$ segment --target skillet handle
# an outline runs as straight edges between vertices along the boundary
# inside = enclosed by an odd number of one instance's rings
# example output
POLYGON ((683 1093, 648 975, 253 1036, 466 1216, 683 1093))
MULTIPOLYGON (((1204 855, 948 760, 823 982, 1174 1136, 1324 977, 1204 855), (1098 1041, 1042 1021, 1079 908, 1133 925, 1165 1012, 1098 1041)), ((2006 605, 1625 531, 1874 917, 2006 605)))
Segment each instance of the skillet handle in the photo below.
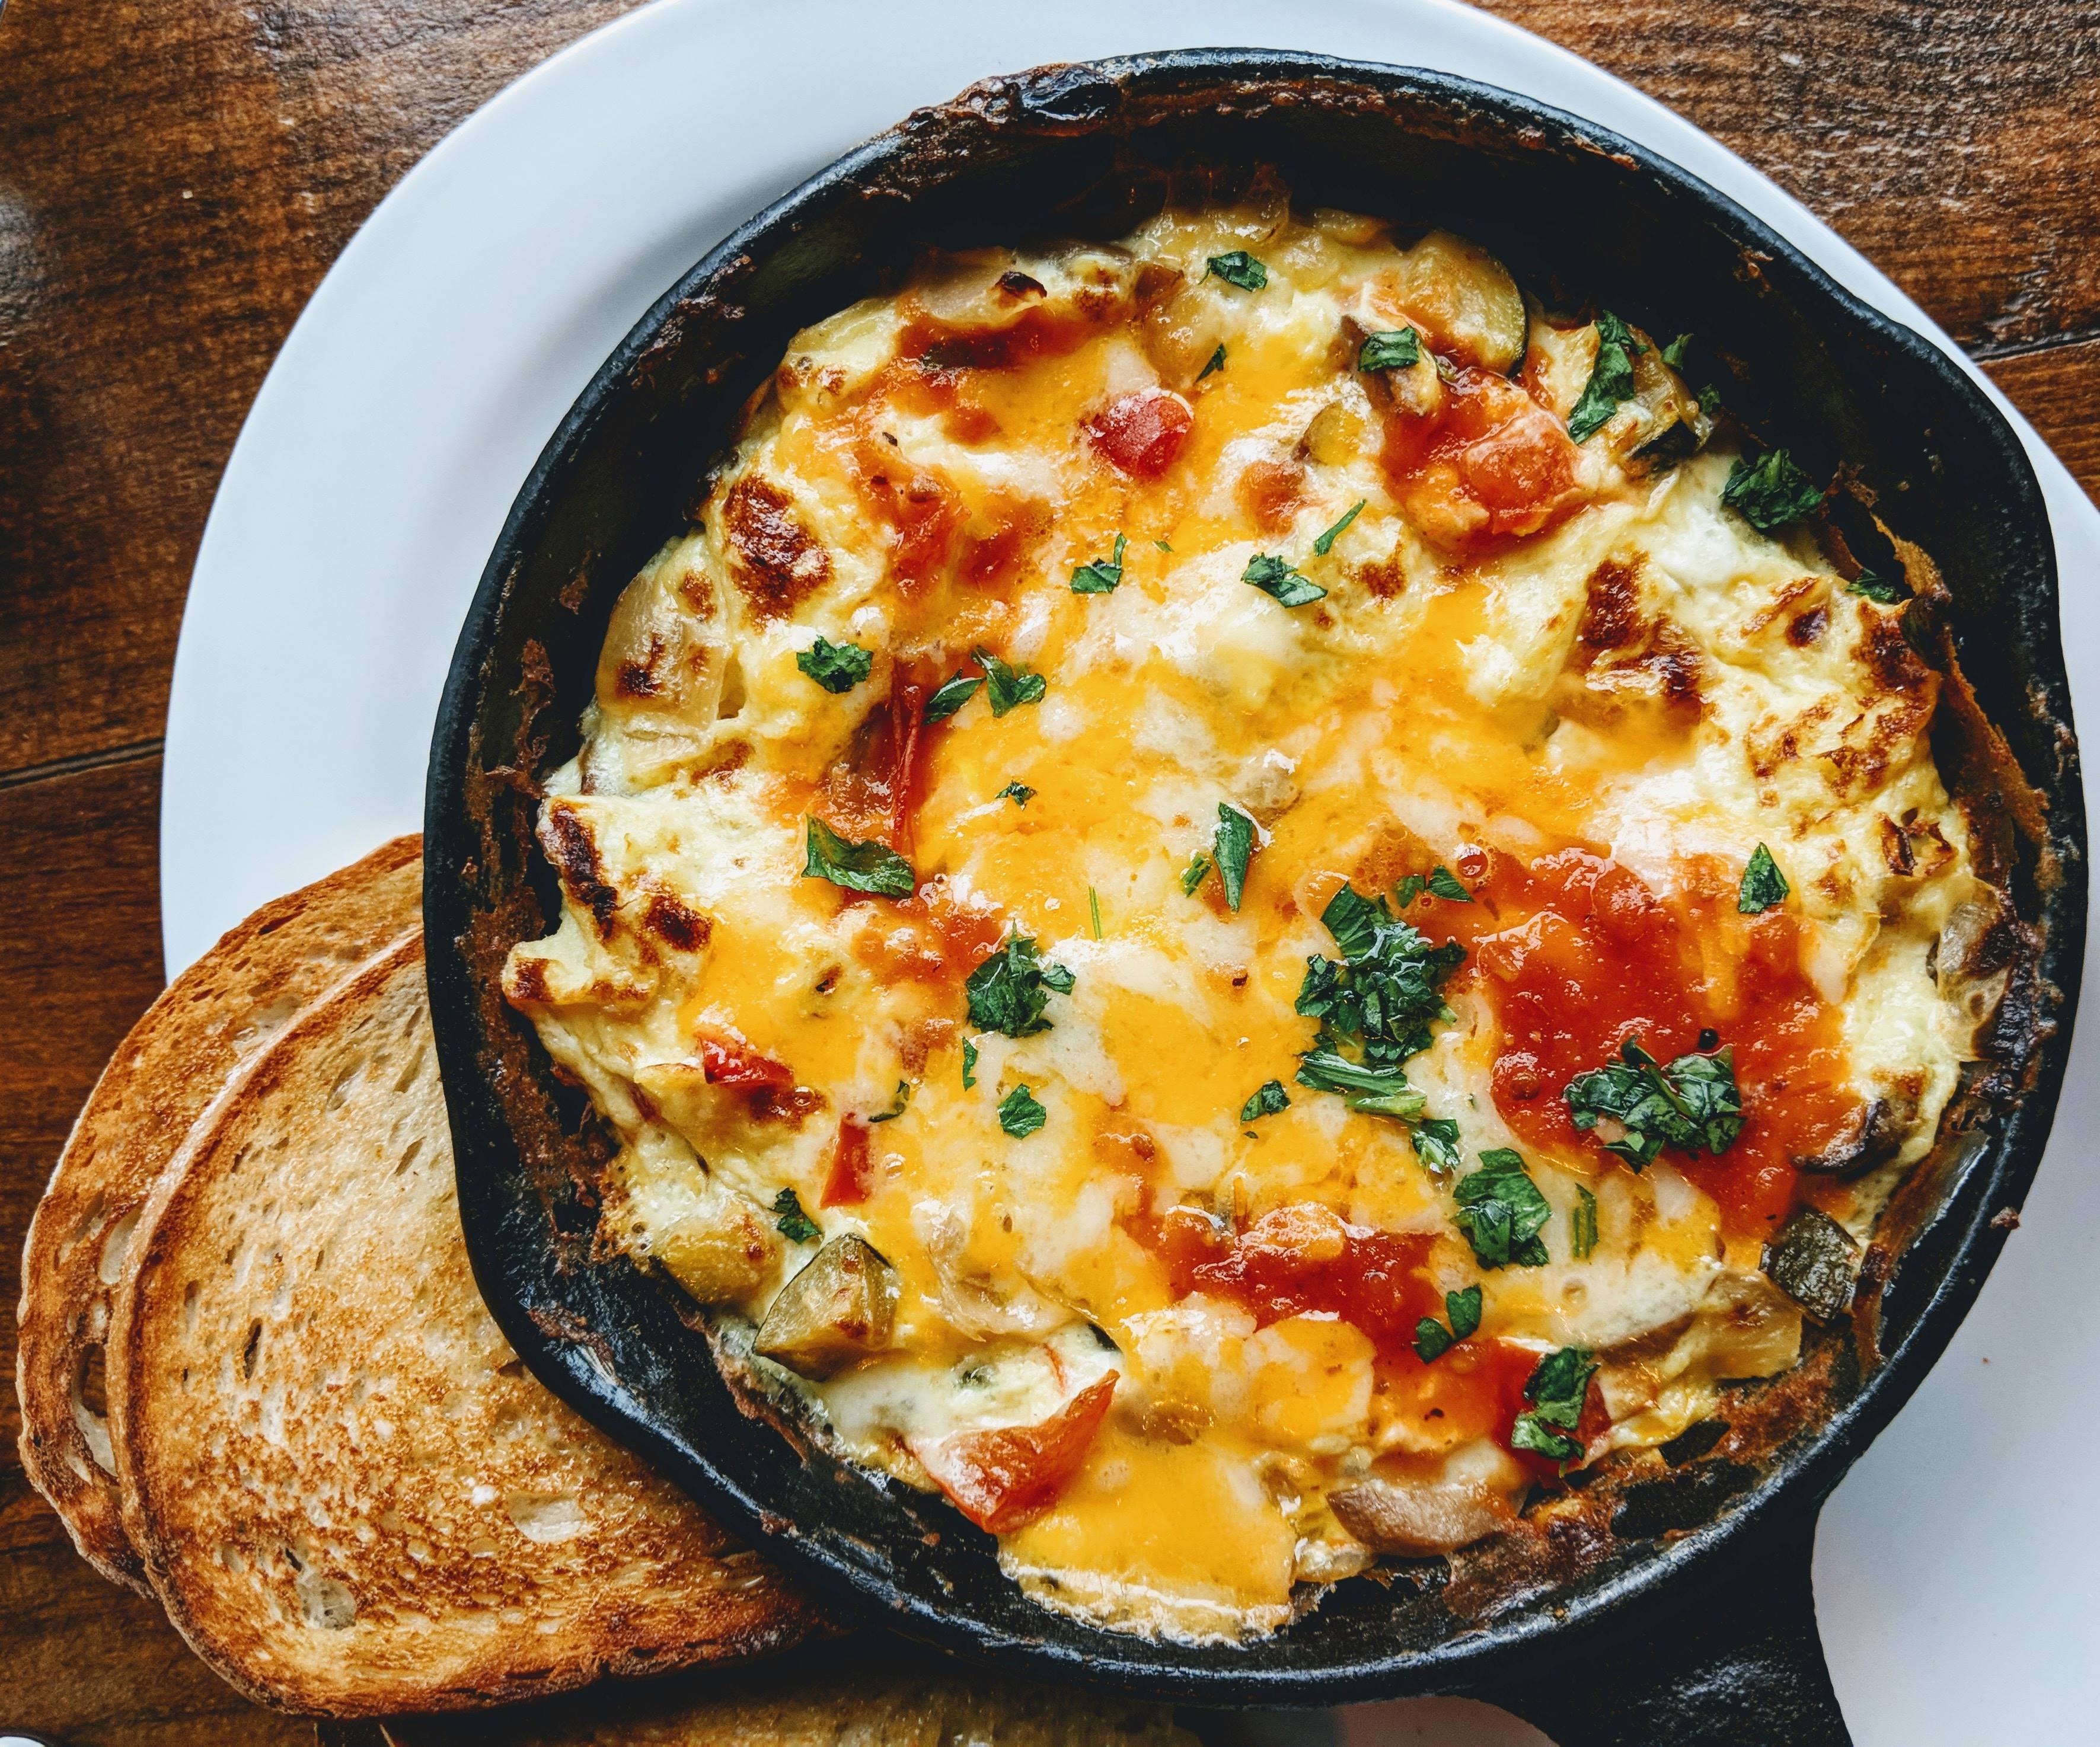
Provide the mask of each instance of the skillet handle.
POLYGON ((1811 1575, 1816 1512, 1811 1509, 1797 1518, 1767 1521, 1684 1582, 1666 1584, 1659 1599, 1631 1605, 1570 1644, 1551 1668, 1516 1686, 1483 1690, 1478 1694, 1510 1710, 1567 1747, 1852 1747, 1826 1667, 1816 1628, 1811 1575))

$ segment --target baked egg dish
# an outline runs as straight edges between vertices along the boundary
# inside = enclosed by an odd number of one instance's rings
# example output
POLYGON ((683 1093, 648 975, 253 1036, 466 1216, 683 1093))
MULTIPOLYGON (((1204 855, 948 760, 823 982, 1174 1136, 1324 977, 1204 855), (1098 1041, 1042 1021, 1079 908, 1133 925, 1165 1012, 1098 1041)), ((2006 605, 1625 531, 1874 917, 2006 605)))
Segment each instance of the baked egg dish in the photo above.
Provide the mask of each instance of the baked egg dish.
POLYGON ((2006 974, 1979 946, 2005 911, 1932 756, 1943 677, 1906 637, 1906 566, 1863 567, 1789 452, 1754 442, 1701 376, 1696 337, 1652 335, 1600 308, 1547 309, 1465 238, 1318 210, 1263 186, 1238 205, 1167 211, 1120 242, 947 254, 796 337, 682 533, 633 578, 611 616, 576 755, 548 777, 537 829, 561 885, 557 931, 511 951, 503 987, 615 1135, 601 1232, 673 1283, 740 1383, 836 1455, 952 1502, 1038 1601, 1113 1629, 1199 1642, 1274 1631, 1337 1579, 1488 1542, 1607 1463, 1679 1438, 1738 1387, 1793 1370, 1808 1327, 1842 1317, 1877 1215, 1933 1145, 2006 974))

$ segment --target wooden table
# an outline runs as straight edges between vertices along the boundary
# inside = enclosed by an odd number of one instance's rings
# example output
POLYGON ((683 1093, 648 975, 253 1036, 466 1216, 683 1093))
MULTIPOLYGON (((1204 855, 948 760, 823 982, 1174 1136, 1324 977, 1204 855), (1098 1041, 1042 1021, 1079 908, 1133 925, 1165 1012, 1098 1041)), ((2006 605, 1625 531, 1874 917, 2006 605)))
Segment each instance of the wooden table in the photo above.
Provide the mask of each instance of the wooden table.
MULTIPOLYGON (((14 1302, 20 1243, 35 1197, 100 1063, 161 983, 156 854, 162 720, 188 574, 221 467, 272 355, 332 260, 381 196, 439 138, 517 74, 627 7, 629 0, 7 0, 0 18, 0 1301, 14 1302)), ((2100 12, 2075 0, 1493 0, 1492 8, 1623 75, 1763 167, 1882 265, 1990 370, 2092 491, 2100 473, 2100 12)), ((81 1563, 15 1464, 12 1391, 0 1396, 0 1722, 31 1723, 83 1744, 311 1740, 311 1731, 240 1704, 193 1660, 150 1604, 104 1584, 81 1563)), ((11 1319, 0 1319, 0 1373, 12 1377, 11 1319)))

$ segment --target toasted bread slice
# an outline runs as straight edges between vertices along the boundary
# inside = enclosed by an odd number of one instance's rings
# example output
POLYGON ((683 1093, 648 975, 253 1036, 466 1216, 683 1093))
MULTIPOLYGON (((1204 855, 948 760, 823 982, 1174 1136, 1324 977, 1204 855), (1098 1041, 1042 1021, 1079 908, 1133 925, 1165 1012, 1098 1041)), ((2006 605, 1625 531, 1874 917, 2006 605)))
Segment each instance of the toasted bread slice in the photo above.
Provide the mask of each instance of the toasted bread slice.
POLYGON ((380 1726, 379 1739, 389 1747, 1199 1747, 1197 1737, 1176 1723, 1167 1707, 952 1665, 885 1637, 826 1648, 821 1659, 804 1653, 759 1668, 723 1670, 615 1694, 594 1694, 538 1705, 502 1718, 397 1718, 380 1726))
POLYGON ((31 1224, 24 1250, 16 1368, 22 1418, 19 1454, 29 1480, 55 1507, 82 1555, 108 1577, 144 1591, 143 1569, 122 1527, 101 1399, 103 1363, 112 1296, 141 1207, 200 1113, 233 1073, 320 995, 420 923, 420 838, 395 839, 349 867, 265 907, 227 934, 156 1000, 112 1057, 81 1114, 31 1224))
POLYGON ((242 1692, 280 1709, 347 1716, 495 1705, 590 1681, 768 1650, 804 1636, 814 1617, 801 1598, 642 1462, 577 1418, 525 1372, 479 1299, 460 1231, 444 1099, 435 1064, 419 936, 388 951, 288 1028, 198 1124, 142 1214, 109 1337, 110 1423, 128 1530, 171 1620, 202 1657, 242 1692))

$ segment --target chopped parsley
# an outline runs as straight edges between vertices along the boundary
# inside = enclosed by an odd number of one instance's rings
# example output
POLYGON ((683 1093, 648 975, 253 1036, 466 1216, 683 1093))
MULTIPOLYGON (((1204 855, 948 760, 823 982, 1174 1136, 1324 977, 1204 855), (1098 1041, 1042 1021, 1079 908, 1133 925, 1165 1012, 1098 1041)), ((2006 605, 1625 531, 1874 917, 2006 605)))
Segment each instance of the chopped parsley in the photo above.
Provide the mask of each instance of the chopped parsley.
POLYGON ((1357 367, 1362 373, 1410 368, 1418 362, 1420 353, 1419 336, 1411 325, 1401 329, 1371 333, 1365 337, 1360 348, 1357 367))
POLYGON ((1164 538, 1158 538, 1153 542, 1156 549, 1163 553, 1171 554, 1173 550, 1170 541, 1164 538))
POLYGON ((1460 1209, 1455 1221, 1471 1244, 1479 1263, 1484 1268, 1498 1268, 1508 1265, 1540 1266, 1550 1260, 1546 1248, 1539 1234, 1551 1216, 1551 1206, 1530 1178, 1521 1155, 1509 1149, 1496 1149, 1480 1154, 1480 1168, 1460 1180, 1453 1191, 1460 1209))
POLYGON ((1283 558, 1268 554, 1257 554, 1250 560, 1241 580, 1264 591, 1286 608, 1295 608, 1323 598, 1328 591, 1301 576, 1283 558))
POLYGON ((1598 1205, 1595 1194, 1586 1188, 1577 1185, 1577 1202, 1571 1214, 1571 1255, 1574 1260, 1585 1260, 1593 1252, 1599 1241, 1598 1205))
POLYGON ((1761 914, 1783 902, 1791 890, 1788 881, 1778 867, 1766 844, 1758 842, 1749 859, 1740 880, 1739 893, 1739 912, 1745 915, 1761 914))
POLYGON ((998 1105, 998 1119, 1002 1130, 1012 1138, 1022 1139, 1042 1129, 1047 1123, 1047 1110, 1033 1095, 1028 1085, 1020 1083, 998 1105))
POLYGON ((1206 278, 1215 275, 1233 286, 1249 291, 1259 291, 1267 287, 1268 274, 1264 264, 1244 250, 1236 250, 1207 258, 1206 278))
POLYGON ((1655 1158, 1665 1144, 1695 1155, 1702 1149, 1718 1157, 1732 1145, 1744 1126, 1740 1101, 1734 1073, 1732 1048, 1679 1057, 1665 1068, 1630 1036, 1621 1045, 1620 1062, 1576 1076, 1564 1092, 1575 1128, 1588 1132, 1605 1117, 1617 1122, 1624 1131, 1621 1138, 1603 1144, 1639 1171, 1655 1158))
POLYGON ((922 722, 929 725, 948 719, 962 708, 984 682, 980 677, 960 671, 945 682, 927 699, 922 711, 922 722))
POLYGON ((911 1088, 908 1082, 901 1079, 898 1082, 892 1105, 885 1111, 868 1116, 866 1119, 870 1125, 893 1121, 905 1114, 910 1101, 911 1088))
POLYGON ((1483 1294, 1478 1285, 1445 1294, 1445 1307, 1449 1322, 1449 1329, 1432 1317, 1423 1317, 1418 1322, 1414 1345, 1418 1355, 1425 1364, 1432 1362, 1455 1344, 1476 1333, 1480 1324, 1483 1294))
POLYGON ((1405 909, 1424 893, 1458 902, 1471 902, 1472 896, 1449 868, 1439 863, 1429 876, 1408 875, 1396 881, 1392 889, 1396 908, 1405 909))
POLYGON ((1002 717, 1021 705, 1039 702, 1047 693, 1047 682, 1043 675, 1025 667, 1010 664, 980 647, 973 651, 973 658, 986 672, 988 699, 995 717, 1002 717))
POLYGON ((1582 394, 1568 417, 1568 435, 1577 443, 1584 440, 1606 423, 1621 404, 1635 395, 1634 355, 1647 350, 1622 321, 1608 311, 1601 311, 1595 323, 1599 341, 1592 371, 1582 394))
POLYGON ((1198 851, 1193 857, 1188 867, 1180 876, 1180 882, 1185 895, 1193 896, 1211 870, 1212 863, 1209 854, 1198 851))
POLYGON ((1441 996, 1441 985, 1465 955, 1455 943, 1434 948, 1418 930, 1395 917, 1383 899, 1366 899, 1346 885, 1329 902, 1321 919, 1343 951, 1342 961, 1309 956, 1295 1010, 1320 1022, 1313 1048, 1301 1057, 1298 1083, 1343 1095, 1352 1111, 1418 1121, 1426 1106, 1424 1095, 1408 1084, 1401 1064, 1431 1042, 1430 1021, 1452 1017, 1441 996))
POLYGON ((1717 386, 1709 383, 1698 390, 1696 398, 1701 410, 1710 417, 1719 412, 1722 404, 1722 396, 1717 386))
POLYGON ((1038 791, 1015 779, 1001 789, 994 799, 1011 798, 1017 807, 1025 808, 1028 801, 1034 797, 1038 791))
POLYGON ((1255 826, 1251 817, 1224 802, 1218 806, 1218 823, 1214 837, 1213 855, 1219 871, 1229 909, 1236 913, 1240 907, 1246 872, 1255 845, 1255 826))
POLYGON ((810 648, 797 653, 795 664, 802 673, 828 692, 841 695, 867 679, 871 671, 873 655, 870 651, 851 643, 834 644, 819 634, 810 648))
POLYGON ((1689 333, 1684 333, 1678 335, 1670 343, 1661 349, 1661 360, 1673 369, 1682 371, 1685 365, 1688 349, 1694 336, 1689 333))
POLYGON ((802 876, 821 878, 841 887, 890 898, 907 898, 915 889, 915 875, 908 862, 878 840, 856 845, 842 839, 819 818, 811 815, 807 821, 805 864, 802 876))
POLYGON ((1251 1123, 1263 1116, 1276 1114, 1288 1108, 1291 1101, 1287 1092, 1279 1080, 1272 1079, 1263 1084, 1246 1101, 1240 1111, 1240 1119, 1243 1123, 1251 1123))
POLYGON ((1223 368, 1226 360, 1226 347, 1220 342, 1195 380, 1199 382, 1211 374, 1223 368))
POLYGON ((1317 555, 1325 557, 1330 554, 1337 539, 1353 522, 1366 505, 1367 500, 1359 500, 1338 520, 1316 538, 1313 543, 1313 550, 1317 555))
POLYGON ((1598 1368, 1588 1348, 1562 1348, 1542 1358, 1525 1385, 1524 1393, 1533 1407, 1517 1417, 1511 1434, 1511 1446, 1564 1462, 1581 1456, 1582 1445, 1572 1434, 1578 1427, 1590 1379, 1598 1368))
POLYGON ((776 1229, 792 1242, 800 1243, 814 1242, 821 1235, 819 1228, 806 1214, 793 1188, 783 1188, 772 1202, 772 1210, 777 1215, 776 1229))
POLYGON ((1124 536, 1119 532, 1115 538, 1112 555, 1109 559, 1092 562, 1074 568, 1070 585, 1070 592, 1079 594, 1097 594, 1114 592, 1123 579, 1123 558, 1127 542, 1124 536))
POLYGON ((1899 605, 1910 598, 1910 591, 1901 583, 1884 578, 1872 570, 1863 568, 1858 575, 1846 585, 1846 592, 1886 605, 1899 605))
POLYGON ((966 1039, 962 1045, 962 1084, 964 1090, 973 1089, 976 1083, 975 1069, 979 1057, 979 1050, 973 1042, 966 1039))
POLYGON ((1410 1138, 1418 1159, 1432 1173, 1440 1174, 1458 1169, 1462 1161, 1458 1146, 1459 1131, 1457 1123, 1452 1119, 1423 1118, 1414 1123, 1410 1138))
POLYGON ((974 970, 964 982, 969 1018, 973 1027, 1018 1039, 1036 1035, 1050 1028, 1044 1015, 1048 992, 1070 995, 1074 986, 1074 976, 1066 967, 1040 960, 1035 939, 1020 935, 1016 929, 974 970))
POLYGON ((1350 1110, 1365 1114, 1388 1115, 1411 1121, 1419 1117, 1426 1105, 1426 1095, 1409 1085, 1401 1065, 1371 1065, 1352 1061, 1330 1047, 1317 1047, 1302 1056, 1296 1083, 1312 1089, 1333 1092, 1346 1096, 1350 1110))
POLYGON ((1824 501, 1824 492, 1792 460, 1786 448, 1770 449, 1754 462, 1738 457, 1721 493, 1722 502, 1737 510, 1754 528, 1768 534, 1814 513, 1824 501))

